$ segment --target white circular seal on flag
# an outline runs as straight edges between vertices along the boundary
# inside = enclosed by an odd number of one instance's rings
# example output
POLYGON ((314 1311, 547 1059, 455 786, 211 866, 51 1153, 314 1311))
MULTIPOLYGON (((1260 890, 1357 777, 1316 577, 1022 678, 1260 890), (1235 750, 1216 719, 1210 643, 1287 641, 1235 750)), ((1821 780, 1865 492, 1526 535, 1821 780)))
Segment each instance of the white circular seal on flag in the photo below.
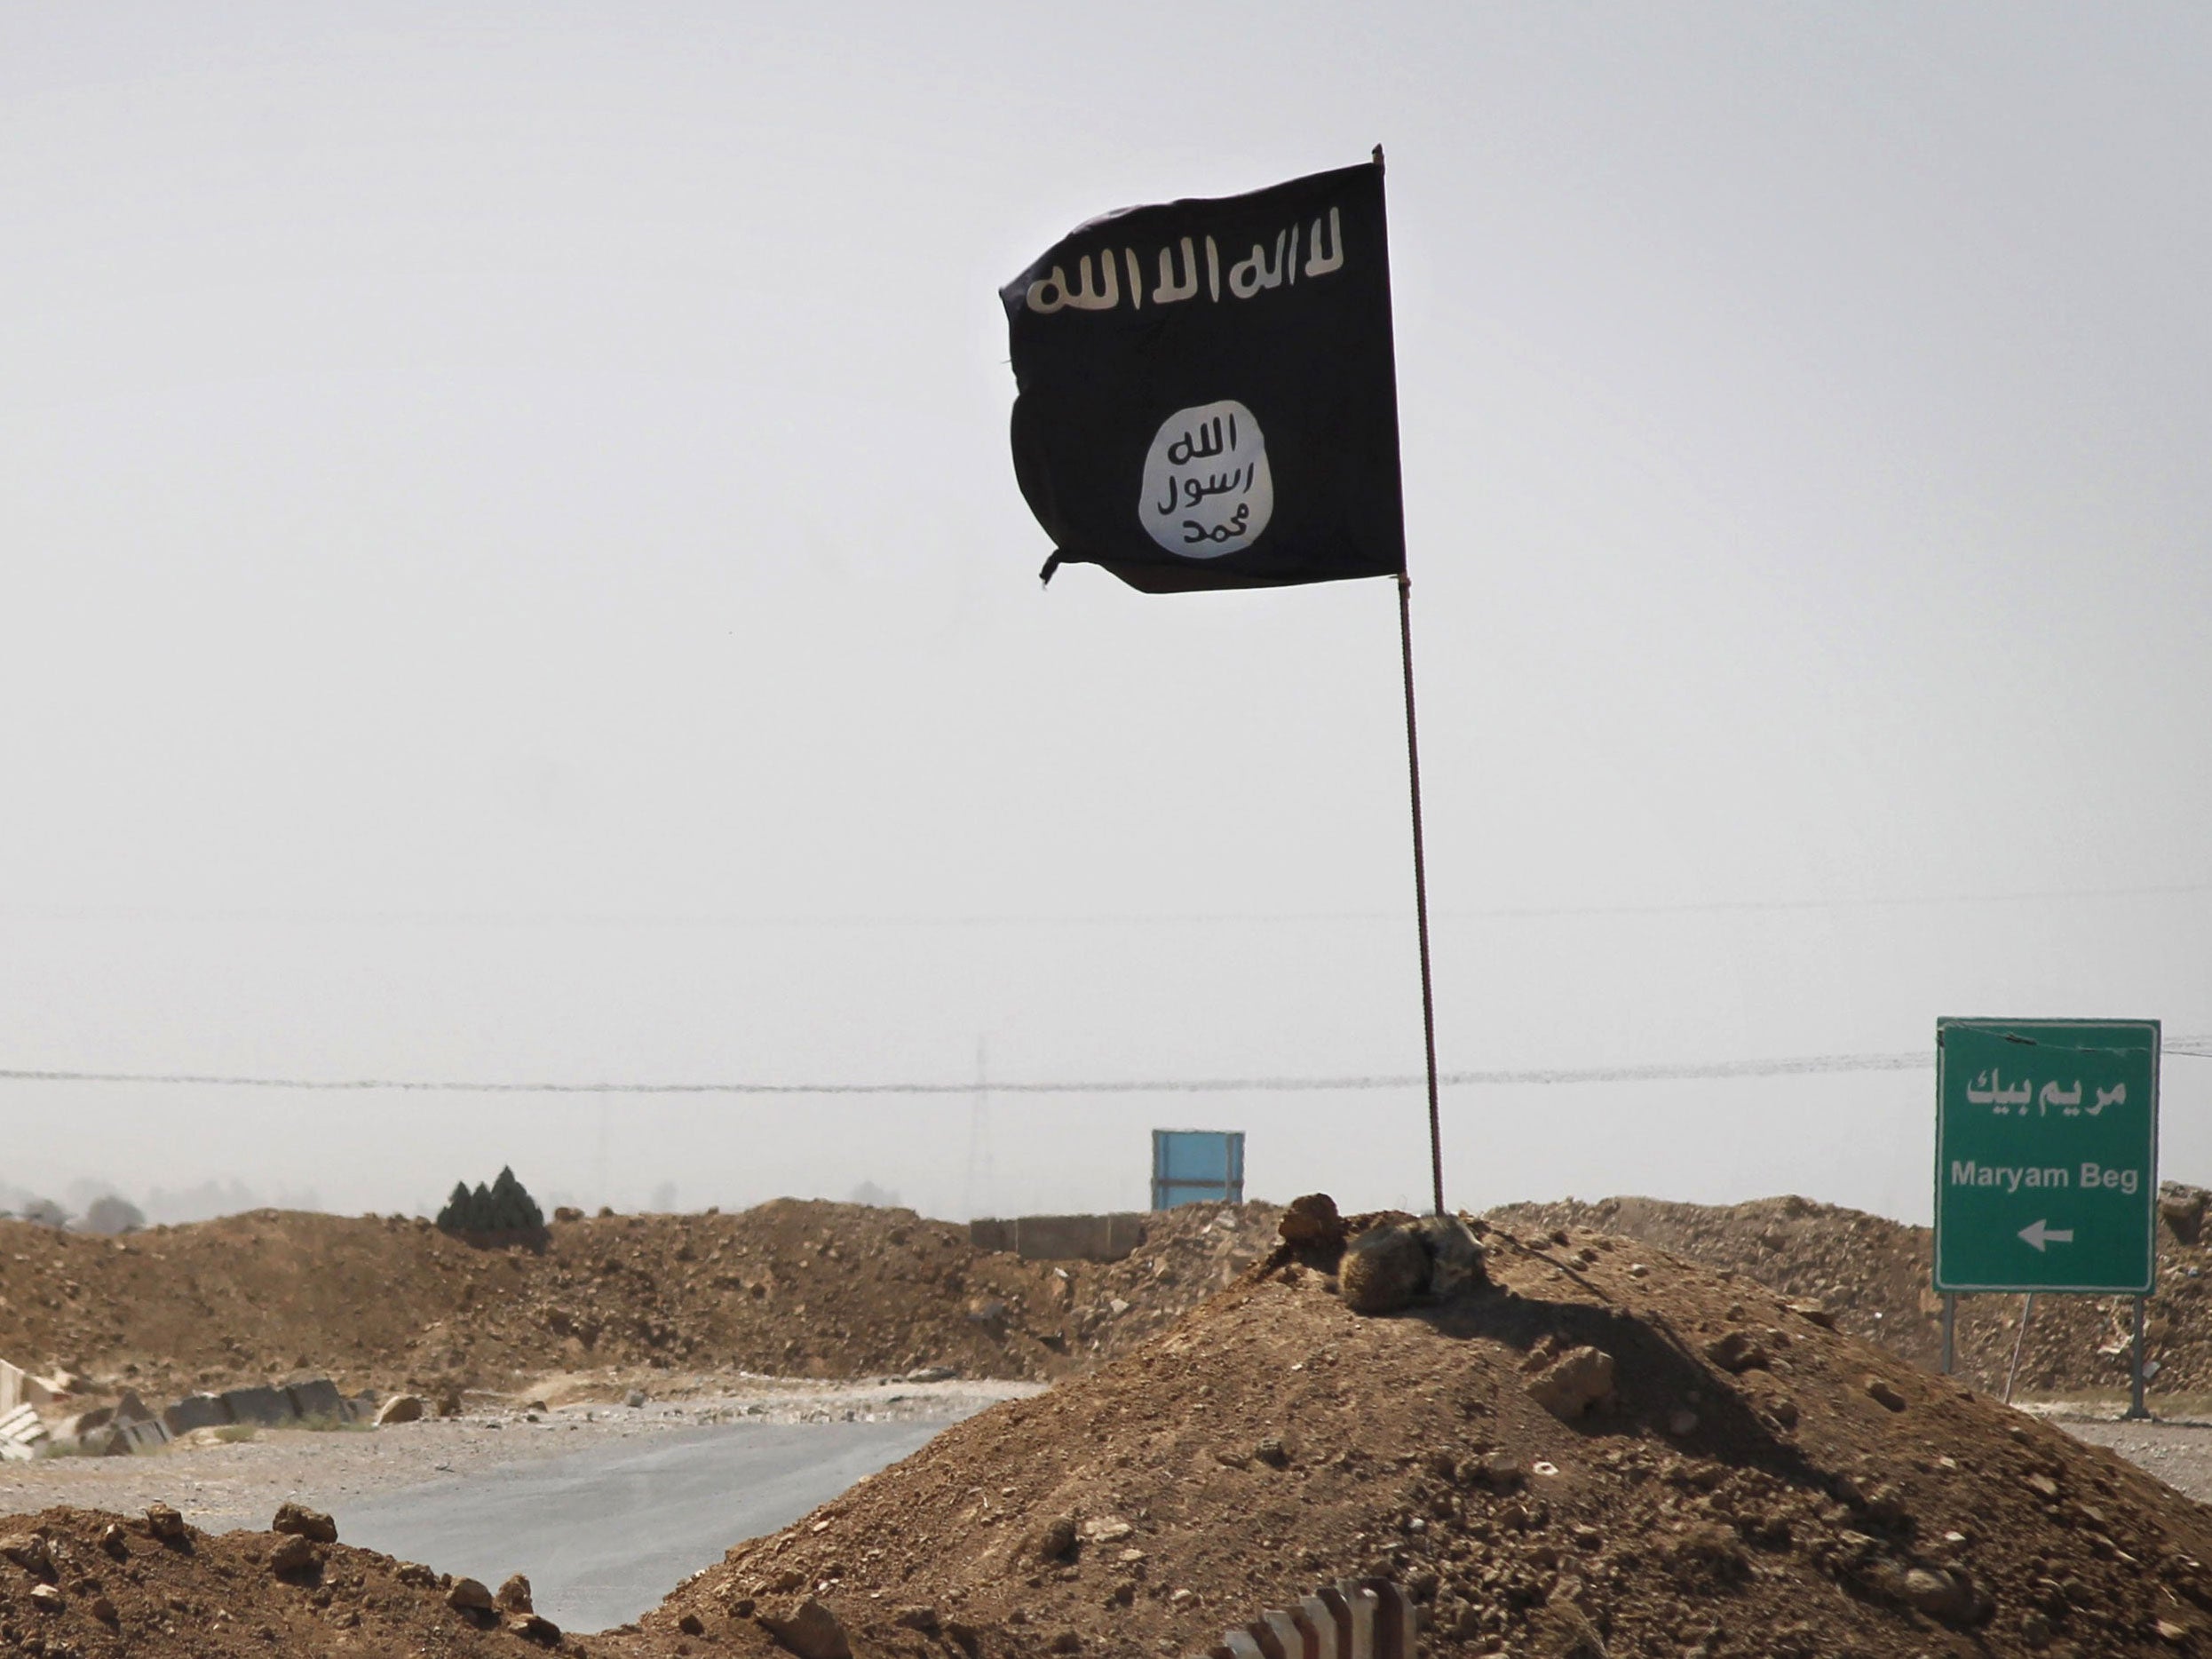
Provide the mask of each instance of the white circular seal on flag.
POLYGON ((1189 558, 1209 560, 1248 548, 1264 533, 1272 512, 1272 486, 1262 430, 1248 408, 1232 399, 1177 411, 1159 429, 1147 455, 1138 517, 1151 537, 1167 551, 1189 558))

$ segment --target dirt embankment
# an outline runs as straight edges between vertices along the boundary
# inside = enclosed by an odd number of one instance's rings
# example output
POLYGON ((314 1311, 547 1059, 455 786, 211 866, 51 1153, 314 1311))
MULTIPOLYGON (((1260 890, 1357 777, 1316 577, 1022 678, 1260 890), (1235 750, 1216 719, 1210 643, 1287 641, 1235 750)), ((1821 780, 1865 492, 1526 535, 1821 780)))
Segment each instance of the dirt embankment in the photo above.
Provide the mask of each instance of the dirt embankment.
POLYGON ((509 1389, 551 1371, 742 1371, 794 1377, 852 1377, 943 1366, 973 1377, 1050 1379, 1131 1346, 1220 1287, 1268 1246, 1276 1211, 1267 1205, 1183 1210, 1148 1218, 1146 1242, 1130 1259, 1111 1265, 1032 1263, 971 1249, 965 1228, 893 1210, 784 1200, 737 1214, 614 1216, 553 1225, 543 1249, 477 1250, 421 1222, 266 1211, 111 1239, 0 1221, 0 1356, 38 1368, 64 1363, 110 1386, 132 1385, 150 1398, 311 1371, 333 1375, 345 1389, 509 1389))
POLYGON ((1817 1299, 1834 1314, 1841 1330, 1879 1344, 1917 1365, 1934 1369, 1940 1358, 1939 1302, 1930 1290, 1930 1232, 1866 1212, 1788 1195, 1719 1207, 1629 1196, 1587 1203, 1574 1200, 1505 1206, 1489 1212, 1488 1218, 1509 1228, 1542 1232, 1557 1226, 1585 1227, 1645 1242, 1711 1268, 1740 1272, 1787 1297, 1817 1299))
POLYGON ((453 1605, 454 1582, 424 1568, 366 1551, 275 1533, 206 1534, 170 1520, 171 1536, 159 1536, 146 1519, 59 1507, 0 1522, 0 1651, 54 1659, 237 1659, 279 1655, 415 1655, 435 1659, 512 1659, 533 1651, 583 1651, 549 1623, 494 1608, 471 1612, 453 1605))
MULTIPOLYGON (((1940 1654, 2084 1659, 2212 1651, 2212 1515, 2127 1465, 1825 1325, 1756 1286, 1587 1231, 1511 1237, 1487 1228, 1488 1284, 1383 1319, 1353 1314, 1321 1250, 1257 1269, 1168 1332, 1039 1397, 992 1409, 775 1536, 741 1545, 631 1629, 562 1642, 567 1650, 630 1659, 730 1654, 761 1659, 1005 1659, 1205 1652, 1224 1629, 1352 1573, 1389 1577, 1419 1603, 1431 1652, 1536 1655, 1909 1659, 1940 1654), (1598 1385, 1563 1392, 1567 1370, 1598 1385)), ((263 1533, 156 1541, 140 1521, 104 1546, 107 1517, 55 1511, 0 1531, 41 1534, 54 1562, 28 1569, 0 1552, 0 1639, 52 1656, 522 1652, 511 1617, 453 1607, 454 1590, 425 1572, 331 1544, 315 1556, 263 1533)))
MULTIPOLYGON (((1502 1226, 1528 1228, 1585 1226, 1629 1237, 1715 1268, 1734 1270, 1791 1298, 1816 1298, 1835 1312, 1839 1326, 1932 1371, 1940 1367, 1941 1299, 1931 1290, 1931 1231, 1848 1209, 1787 1195, 1727 1206, 1709 1206, 1630 1197, 1507 1206, 1490 1213, 1502 1226)), ((2160 1285, 2146 1311, 2147 1353, 2159 1367, 2153 1393, 2203 1393, 2212 1388, 2212 1239, 2187 1221, 2191 1189, 2179 1189, 2176 1218, 2159 1226, 2160 1285)), ((2129 1385, 2131 1303, 2127 1298, 2039 1297, 2021 1349, 2019 1392, 2067 1394, 2123 1389, 2129 1385)), ((1958 1375, 1985 1390, 2001 1390, 2019 1331, 2022 1301, 2019 1297, 1961 1297, 1955 1336, 1958 1375)))
POLYGON ((1312 1265, 1262 1271, 1153 1345, 1040 1396, 979 1417, 776 1537, 753 1543, 676 1592, 630 1641, 641 1655, 689 1633, 698 1651, 770 1655, 810 1595, 836 1616, 860 1656, 1203 1652, 1220 1631, 1352 1572, 1389 1576, 1423 1605, 1431 1646, 1458 1654, 1909 1658, 1940 1653, 2093 1656, 2200 1651, 2212 1637, 2212 1515, 2127 1465, 1804 1315, 1763 1289, 1588 1232, 1513 1240, 1488 1233, 1491 1288, 1391 1318, 1359 1318, 1312 1265), (1563 1418, 1530 1385, 1573 1361, 1608 1372, 1611 1387, 1587 1413, 1563 1418))

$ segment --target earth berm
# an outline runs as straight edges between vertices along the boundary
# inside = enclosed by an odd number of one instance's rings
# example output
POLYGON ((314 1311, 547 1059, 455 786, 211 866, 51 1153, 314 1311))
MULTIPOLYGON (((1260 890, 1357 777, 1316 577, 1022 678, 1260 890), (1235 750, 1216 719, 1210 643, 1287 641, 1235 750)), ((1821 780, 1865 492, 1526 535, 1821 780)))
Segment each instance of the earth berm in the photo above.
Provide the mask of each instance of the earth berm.
MULTIPOLYGON (((1476 1223, 1485 1256, 1457 1293, 1378 1318, 1354 1314, 1336 1290, 1333 1239, 1287 1247, 1161 1336, 1041 1396, 990 1409, 773 1537, 752 1542, 676 1591, 637 1627, 584 1638, 522 1633, 467 1586, 301 1535, 213 1537, 68 1511, 0 1523, 0 1640, 47 1659, 290 1653, 523 1654, 529 1639, 633 1659, 727 1652, 758 1659, 1025 1659, 1042 1655, 1203 1653, 1225 1628, 1351 1574, 1387 1576, 1419 1600, 1431 1650, 1454 1654, 1890 1658, 2043 1654, 2057 1659, 2212 1652, 2212 1514, 2119 1460, 1827 1326, 1824 1310, 1581 1229, 1517 1235, 1476 1223)), ((1394 1218, 1354 1218, 1354 1234, 1394 1218)))
MULTIPOLYGON (((1595 1201, 1515 1204, 1488 1212, 1502 1226, 1541 1230, 1562 1225, 1597 1227, 1714 1267, 1736 1270, 1788 1297, 1818 1298, 1834 1313, 1840 1328, 1878 1343, 1926 1369, 1938 1369, 1941 1357, 1940 1299, 1931 1290, 1931 1230, 1792 1195, 1716 1207, 1626 1196, 1595 1201)), ((2153 1391, 2162 1394, 2212 1393, 2212 1232, 2206 1229, 2208 1195, 2202 1189, 2168 1182, 2160 1194, 2158 1289, 2147 1306, 2146 1353, 2157 1368, 2153 1391)), ((2038 1298, 2021 1346, 2018 1389, 2024 1393, 2071 1395, 2125 1390, 2129 1377, 2130 1298, 2070 1296, 2038 1298)), ((1985 1391, 2001 1391, 2019 1332, 2024 1299, 2017 1295, 1959 1298, 1955 1336, 1957 1375, 1985 1391)))
POLYGON ((1392 1577, 1426 1608, 1432 1647, 1465 1654, 1907 1658, 1937 1654, 2098 1655, 2202 1652, 2212 1631, 2212 1515, 2124 1463, 1808 1317, 1764 1289, 1687 1264, 1646 1264, 1629 1242, 1582 1230, 1519 1237, 1485 1229, 1487 1284, 1390 1317, 1360 1317, 1337 1295, 1327 1244, 1282 1253, 1154 1343, 1036 1398, 986 1412, 779 1536, 739 1547, 620 1639, 630 1653, 805 1651, 789 1635, 810 1600, 813 1645, 827 1616, 856 1655, 1202 1653, 1223 1630, 1351 1573, 1392 1577))
POLYGON ((0 1220, 0 1357, 42 1369, 65 1365, 110 1392, 130 1385, 150 1399, 308 1372, 333 1376, 345 1389, 414 1390, 430 1395, 519 1388, 549 1372, 728 1372, 843 1379, 941 1366, 970 1377, 1048 1380, 1138 1344, 1224 1286, 1272 1244, 1277 1208, 1264 1204, 1188 1208, 1146 1218, 1146 1242, 1129 1259, 1111 1264, 1031 1262, 971 1248, 965 1228, 900 1210, 781 1199, 741 1213, 602 1217, 556 1223, 540 1249, 476 1249, 420 1221, 267 1211, 109 1238, 0 1220))

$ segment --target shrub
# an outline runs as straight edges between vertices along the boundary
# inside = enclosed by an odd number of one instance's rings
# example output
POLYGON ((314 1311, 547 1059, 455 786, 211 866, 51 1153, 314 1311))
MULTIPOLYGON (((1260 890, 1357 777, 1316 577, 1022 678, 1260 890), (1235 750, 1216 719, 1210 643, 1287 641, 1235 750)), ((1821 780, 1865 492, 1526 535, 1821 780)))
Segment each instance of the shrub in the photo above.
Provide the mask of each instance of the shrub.
POLYGON ((488 1188, 480 1182, 472 1191, 465 1181, 458 1182, 437 1220, 437 1226, 448 1232, 481 1234, 529 1232, 543 1228, 543 1212, 509 1168, 504 1166, 488 1188))

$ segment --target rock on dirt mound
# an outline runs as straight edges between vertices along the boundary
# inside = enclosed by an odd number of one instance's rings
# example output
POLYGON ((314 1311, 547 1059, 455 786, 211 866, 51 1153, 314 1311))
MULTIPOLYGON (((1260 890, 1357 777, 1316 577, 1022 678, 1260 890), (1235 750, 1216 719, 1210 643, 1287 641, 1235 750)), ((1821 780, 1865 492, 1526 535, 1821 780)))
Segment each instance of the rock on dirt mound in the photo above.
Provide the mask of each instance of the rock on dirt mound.
POLYGON ((1064 1273, 1073 1334, 1083 1352, 1101 1356, 1126 1351, 1173 1324, 1193 1307, 1217 1294, 1275 1247, 1281 1208, 1256 1201, 1240 1205, 1188 1205, 1146 1217, 1144 1242, 1122 1262, 1098 1265, 1067 1263, 1045 1270, 1058 1282, 1064 1273))
MULTIPOLYGON (((1530 1230, 1585 1226, 1631 1238, 1711 1267, 1738 1272, 1791 1298, 1817 1300, 1833 1312, 1840 1327, 1931 1371, 1940 1367, 1940 1298, 1932 1291, 1931 1230, 1790 1195, 1727 1206, 1707 1206, 1635 1197, 1508 1206, 1490 1213, 1500 1225, 1530 1230)), ((2160 1286, 2148 1308, 2148 1352, 2158 1366, 2157 1392, 2212 1391, 2212 1234, 2205 1230, 2206 1193, 2168 1183, 2159 1231, 2160 1286)), ((2126 1388, 2132 1305, 2125 1298, 2065 1296, 2038 1298, 2022 1349, 2018 1386, 2023 1393, 2071 1394, 2126 1388)), ((1986 1390, 2001 1389, 2019 1330, 2022 1300, 2017 1297, 1962 1297, 1955 1336, 1959 1376, 1986 1390)))
POLYGON ((1417 1599, 1433 1646, 1452 1653, 1675 1655, 1887 1659, 1937 1654, 2168 1655, 2212 1644, 2212 1516, 2128 1465, 1794 1312, 1773 1294, 1587 1231, 1516 1237, 1493 1226, 1481 1234, 1490 1283, 1382 1319, 1352 1314, 1322 1261, 1287 1250, 1162 1337, 1090 1376, 976 1417, 777 1536, 742 1545, 651 1614, 623 1651, 808 1653, 775 1633, 806 1620, 810 1642, 921 1659, 1205 1651, 1225 1628, 1351 1574, 1388 1576, 1417 1599))
POLYGON ((547 1621, 500 1609, 475 1610, 454 1605, 453 1581, 424 1568, 297 1532, 206 1534, 184 1526, 171 1510, 134 1519, 59 1507, 0 1521, 0 1651, 65 1659, 165 1659, 169 1655, 266 1659, 273 1654, 434 1654, 450 1659, 511 1659, 532 1651, 582 1654, 582 1647, 547 1621))
POLYGON ((333 1374, 348 1392, 366 1386, 439 1399, 464 1388, 506 1388, 551 1369, 721 1371, 823 1377, 894 1374, 933 1365, 977 1377, 1042 1379, 1070 1372, 1143 1339, 1221 1287, 1272 1244, 1276 1210, 1256 1203, 1147 1217, 1145 1244, 1125 1262, 1046 1264, 972 1250, 964 1228, 899 1210, 781 1200, 738 1214, 617 1216, 556 1223, 539 1249, 477 1249, 423 1222, 268 1211, 108 1239, 0 1220, 0 1258, 9 1263, 0 1311, 0 1356, 39 1365, 55 1358, 152 1398, 310 1371, 333 1374))

